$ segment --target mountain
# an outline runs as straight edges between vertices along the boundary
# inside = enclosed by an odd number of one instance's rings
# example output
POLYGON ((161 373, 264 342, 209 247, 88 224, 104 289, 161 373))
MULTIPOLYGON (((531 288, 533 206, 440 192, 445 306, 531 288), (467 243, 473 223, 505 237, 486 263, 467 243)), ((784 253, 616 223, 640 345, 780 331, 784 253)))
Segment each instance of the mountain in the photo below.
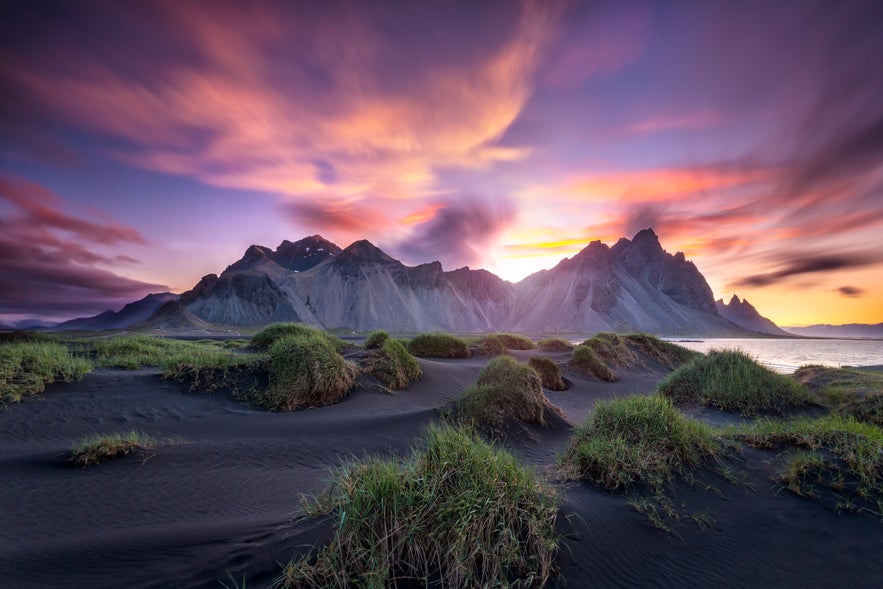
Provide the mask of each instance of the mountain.
POLYGON ((232 325, 261 325, 276 321, 299 321, 328 328, 367 330, 381 328, 397 332, 440 330, 460 332, 483 332, 503 330, 542 332, 646 331, 675 335, 745 335, 742 329, 719 314, 711 290, 700 271, 680 253, 668 254, 651 228, 609 247, 597 241, 550 270, 542 270, 513 285, 489 272, 466 267, 445 272, 439 261, 408 267, 364 239, 342 250, 316 234, 294 243, 286 241, 274 250, 256 244, 248 248, 242 258, 217 275, 207 275, 191 290, 181 295, 180 304, 202 321, 232 325))
POLYGON ((797 335, 809 337, 852 338, 879 338, 883 339, 883 323, 873 324, 854 324, 833 325, 825 324, 814 325, 802 327, 786 327, 787 332, 797 335))
POLYGON ((196 330, 211 331, 214 326, 193 315, 178 299, 167 301, 155 310, 148 318, 136 327, 142 330, 160 330, 164 331, 179 330, 191 331, 196 330))
POLYGON ((124 306, 120 311, 116 312, 109 310, 91 317, 73 319, 56 325, 53 329, 64 330, 99 330, 122 329, 130 327, 147 319, 162 305, 168 302, 177 300, 179 295, 168 292, 150 294, 139 300, 124 306))
POLYGON ((724 303, 722 299, 718 299, 715 304, 719 314, 744 329, 770 335, 784 336, 791 335, 779 327, 769 319, 760 315, 756 308, 746 300, 741 300, 734 294, 729 303, 724 303))

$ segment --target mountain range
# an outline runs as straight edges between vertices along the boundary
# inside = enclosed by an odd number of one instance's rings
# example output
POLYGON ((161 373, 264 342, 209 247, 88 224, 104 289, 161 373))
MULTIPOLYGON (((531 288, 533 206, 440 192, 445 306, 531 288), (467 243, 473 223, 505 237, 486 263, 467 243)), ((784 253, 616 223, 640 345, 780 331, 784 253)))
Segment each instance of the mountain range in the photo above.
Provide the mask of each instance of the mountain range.
POLYGON ((571 258, 565 258, 551 269, 539 271, 513 284, 485 270, 464 267, 446 272, 438 261, 409 267, 363 239, 343 249, 317 234, 294 242, 284 241, 275 249, 252 244, 240 259, 227 267, 220 275, 209 274, 183 294, 157 293, 125 306, 122 310, 64 322, 56 329, 121 329, 136 326, 152 329, 204 329, 212 325, 259 326, 278 321, 296 321, 324 327, 360 330, 383 329, 394 332, 421 332, 437 330, 456 332, 588 333, 600 331, 644 331, 663 335, 738 336, 753 334, 788 335, 748 303, 735 296, 728 304, 713 299, 712 291, 697 267, 680 252, 673 255, 665 251, 651 228, 609 246, 595 240, 571 258))
POLYGON ((821 324, 798 327, 786 327, 787 332, 797 335, 807 337, 848 338, 858 338, 883 339, 883 323, 873 324, 857 324, 856 323, 839 325, 821 324))
POLYGON ((673 335, 745 335, 747 331, 778 330, 772 322, 764 323, 760 316, 748 327, 742 327, 719 312, 708 284, 694 264, 681 253, 673 255, 664 250, 652 228, 638 232, 631 240, 622 238, 612 248, 597 240, 553 268, 532 274, 516 284, 508 282, 487 271, 464 267, 446 272, 438 261, 408 267, 364 239, 343 249, 316 234, 296 242, 284 241, 275 250, 259 245, 250 246, 241 259, 227 267, 220 275, 208 274, 176 301, 197 319, 213 324, 251 326, 280 321, 298 321, 323 327, 360 330, 383 329, 395 332, 419 332, 435 330, 466 332, 515 331, 529 333, 557 332, 642 331, 673 335))

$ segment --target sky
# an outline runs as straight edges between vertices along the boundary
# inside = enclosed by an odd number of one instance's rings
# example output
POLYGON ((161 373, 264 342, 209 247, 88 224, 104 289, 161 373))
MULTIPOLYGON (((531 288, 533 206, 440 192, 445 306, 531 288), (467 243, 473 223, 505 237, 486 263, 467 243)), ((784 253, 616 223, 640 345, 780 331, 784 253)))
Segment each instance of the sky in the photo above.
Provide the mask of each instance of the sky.
POLYGON ((151 292, 189 290, 204 274, 220 272, 254 243, 271 247, 317 233, 341 246, 365 238, 408 265, 440 260, 445 268, 485 268, 512 282, 574 254, 595 239, 609 244, 652 226, 666 251, 683 251, 702 271, 717 298, 743 297, 780 325, 883 321, 883 3, 875 0, 596 2, 521 1, 415 2, 40 1, 4 1, 0 21, 0 321, 57 320, 118 308, 151 292))

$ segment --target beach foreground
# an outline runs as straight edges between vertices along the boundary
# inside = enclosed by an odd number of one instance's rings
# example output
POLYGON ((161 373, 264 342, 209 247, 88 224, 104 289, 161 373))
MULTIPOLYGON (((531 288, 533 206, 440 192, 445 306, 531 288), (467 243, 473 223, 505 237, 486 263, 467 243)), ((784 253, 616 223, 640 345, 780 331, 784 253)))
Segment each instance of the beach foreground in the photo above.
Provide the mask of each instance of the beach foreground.
MULTIPOLYGON (((363 379, 339 404, 284 414, 257 410, 222 393, 190 393, 155 369, 95 371, 79 382, 51 384, 42 395, 0 409, 0 513, 0 567, 3 587, 217 587, 246 579, 247 587, 265 587, 278 577, 281 564, 330 540, 331 522, 301 518, 301 495, 321 493, 327 486, 330 468, 366 456, 401 456, 409 453, 428 425, 439 420, 439 408, 473 385, 488 356, 454 360, 419 360, 424 378, 393 395, 363 379), (156 447, 90 468, 75 467, 68 460, 74 442, 98 433, 135 430, 159 441, 156 447)), ((878 516, 839 513, 822 503, 796 497, 771 480, 777 453, 745 448, 737 463, 747 480, 735 486, 718 477, 674 486, 674 501, 689 516, 670 523, 671 534, 654 527, 628 504, 626 496, 581 483, 557 481, 553 468, 573 433, 563 419, 546 427, 529 426, 524 435, 510 436, 504 445, 531 467, 556 482, 563 501, 558 519, 560 575, 550 586, 585 587, 831 586, 876 587, 883 573, 879 559, 883 528, 878 516)), ((668 371, 661 366, 622 371, 616 383, 600 382, 564 368, 569 390, 544 392, 571 423, 582 423, 596 401, 633 394, 651 394, 668 371)), ((716 425, 739 422, 741 418, 709 409, 693 409, 689 414, 716 425)), ((541 354, 564 364, 570 352, 512 352, 522 361, 541 354)))

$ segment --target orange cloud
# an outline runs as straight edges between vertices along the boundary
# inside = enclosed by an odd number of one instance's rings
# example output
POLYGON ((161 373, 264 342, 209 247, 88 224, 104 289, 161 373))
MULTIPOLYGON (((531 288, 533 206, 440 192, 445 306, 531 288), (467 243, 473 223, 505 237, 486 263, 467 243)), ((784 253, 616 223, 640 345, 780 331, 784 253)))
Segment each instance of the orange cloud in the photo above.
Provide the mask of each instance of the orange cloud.
POLYGON ((501 44, 484 46, 469 62, 439 59, 405 79, 393 79, 385 69, 390 55, 400 51, 393 40, 372 30, 354 5, 338 13, 319 13, 304 24, 268 4, 248 8, 247 16, 241 6, 174 2, 158 10, 173 37, 197 57, 158 65, 146 59, 124 71, 72 47, 64 48, 66 69, 62 73, 50 66, 59 57, 48 49, 38 62, 7 64, 2 72, 43 106, 81 128, 127 141, 131 147, 111 153, 129 164, 161 172, 187 176, 212 185, 266 191, 289 196, 315 198, 331 189, 337 197, 418 198, 434 191, 436 167, 478 167, 527 157, 530 146, 503 147, 495 145, 525 106, 533 90, 532 79, 544 48, 555 35, 562 4, 527 0, 519 4, 518 14, 501 44), (282 47, 303 58, 282 63, 272 58, 282 47), (333 182, 313 164, 318 158, 334 168, 333 182))
POLYGON ((597 174, 576 178, 565 184, 561 191, 565 195, 576 198, 600 201, 608 200, 635 199, 643 201, 665 201, 686 198, 705 192, 716 191, 750 185, 769 179, 768 172, 755 170, 751 171, 697 168, 668 168, 617 172, 597 174))

